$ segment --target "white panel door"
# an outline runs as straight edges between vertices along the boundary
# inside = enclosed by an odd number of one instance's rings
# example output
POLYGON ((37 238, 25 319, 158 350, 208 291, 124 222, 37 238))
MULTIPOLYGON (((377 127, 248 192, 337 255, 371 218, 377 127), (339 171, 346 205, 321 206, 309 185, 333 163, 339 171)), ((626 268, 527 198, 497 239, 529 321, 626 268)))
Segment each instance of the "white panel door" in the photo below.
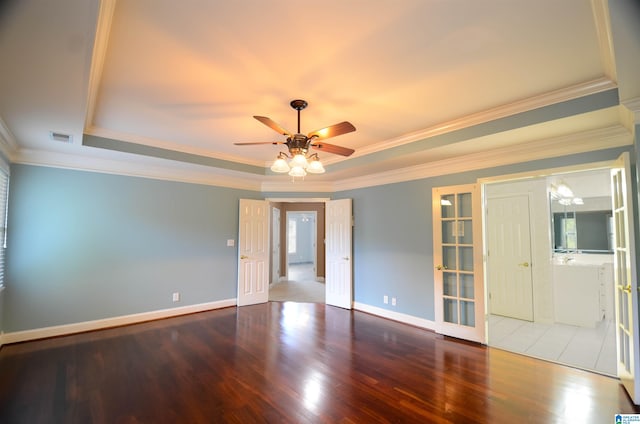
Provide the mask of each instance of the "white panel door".
POLYGON ((327 201, 325 211, 325 226, 326 230, 325 241, 326 270, 325 281, 326 304, 348 309, 352 308, 352 232, 352 206, 351 199, 327 201))
POLYGON ((434 284, 435 316, 436 332, 458 338, 485 343, 485 315, 483 271, 481 217, 481 207, 479 186, 475 184, 458 186, 434 188, 432 192, 433 208, 434 284))
POLYGON ((489 295, 489 313, 524 320, 533 321, 533 290, 531 266, 531 241, 529 213, 529 195, 518 195, 513 196, 487 199, 487 268, 489 295))
POLYGON ((614 225, 614 276, 616 320, 616 335, 618 366, 617 368, 618 376, 635 404, 640 404, 639 364, 638 292, 638 286, 636 278, 636 263, 633 218, 633 206, 631 202, 631 179, 628 153, 624 153, 618 161, 615 168, 611 169, 612 189, 612 205, 614 225))
POLYGON ((237 302, 238 306, 242 306, 268 302, 269 260, 269 205, 268 201, 240 199, 239 226, 239 236, 238 251, 239 255, 238 266, 238 285, 237 302))

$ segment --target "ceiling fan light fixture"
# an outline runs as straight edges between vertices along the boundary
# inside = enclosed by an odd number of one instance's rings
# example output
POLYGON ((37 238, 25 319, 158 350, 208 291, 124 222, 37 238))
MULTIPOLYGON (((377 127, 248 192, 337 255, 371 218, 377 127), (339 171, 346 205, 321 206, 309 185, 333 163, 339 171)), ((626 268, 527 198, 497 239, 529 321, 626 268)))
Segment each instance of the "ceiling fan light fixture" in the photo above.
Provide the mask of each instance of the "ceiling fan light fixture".
POLYGON ((277 158, 272 165, 270 169, 274 172, 279 173, 285 173, 290 171, 290 167, 287 162, 286 160, 287 156, 283 153, 281 151, 277 158))
POLYGON ((304 168, 300 166, 292 166, 290 172, 289 170, 289 175, 293 177, 303 177, 307 175, 307 174, 304 168))
POLYGON ((308 166, 308 162, 306 157, 302 154, 298 153, 299 154, 295 154, 290 162, 290 166, 293 168, 294 167, 306 168, 308 166))
POLYGON ((325 172, 325 170, 317 155, 318 154, 314 154, 308 158, 309 160, 309 164, 306 169, 307 172, 314 174, 320 174, 325 172))

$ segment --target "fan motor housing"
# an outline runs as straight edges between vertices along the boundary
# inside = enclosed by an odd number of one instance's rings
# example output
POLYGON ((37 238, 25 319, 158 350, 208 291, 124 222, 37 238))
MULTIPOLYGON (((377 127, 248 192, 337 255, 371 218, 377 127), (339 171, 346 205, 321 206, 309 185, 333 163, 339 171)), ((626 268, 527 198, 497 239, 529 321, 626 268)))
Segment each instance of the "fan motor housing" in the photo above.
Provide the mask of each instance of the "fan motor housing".
POLYGON ((291 154, 293 155, 298 154, 306 154, 308 150, 309 146, 309 139, 306 135, 297 133, 291 136, 287 140, 287 145, 291 154))

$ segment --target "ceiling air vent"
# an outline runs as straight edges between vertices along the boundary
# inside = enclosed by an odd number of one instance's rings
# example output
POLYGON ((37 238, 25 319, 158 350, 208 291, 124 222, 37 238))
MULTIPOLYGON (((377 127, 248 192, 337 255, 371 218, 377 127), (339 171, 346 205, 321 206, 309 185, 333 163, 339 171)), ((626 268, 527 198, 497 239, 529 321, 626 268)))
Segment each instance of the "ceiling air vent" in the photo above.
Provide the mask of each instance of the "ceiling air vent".
POLYGON ((66 134, 60 132, 50 131, 49 134, 50 139, 56 141, 66 143, 72 143, 72 135, 66 134))

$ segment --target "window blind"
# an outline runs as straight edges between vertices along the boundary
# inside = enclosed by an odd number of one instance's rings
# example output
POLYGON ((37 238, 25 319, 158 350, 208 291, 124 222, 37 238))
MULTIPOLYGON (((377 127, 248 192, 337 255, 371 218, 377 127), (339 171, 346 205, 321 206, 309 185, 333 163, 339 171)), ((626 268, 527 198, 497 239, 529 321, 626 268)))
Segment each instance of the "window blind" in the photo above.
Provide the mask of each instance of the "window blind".
POLYGON ((9 174, 5 170, 0 167, 0 287, 4 286, 5 276, 5 253, 7 245, 6 241, 7 227, 8 203, 9 174))

